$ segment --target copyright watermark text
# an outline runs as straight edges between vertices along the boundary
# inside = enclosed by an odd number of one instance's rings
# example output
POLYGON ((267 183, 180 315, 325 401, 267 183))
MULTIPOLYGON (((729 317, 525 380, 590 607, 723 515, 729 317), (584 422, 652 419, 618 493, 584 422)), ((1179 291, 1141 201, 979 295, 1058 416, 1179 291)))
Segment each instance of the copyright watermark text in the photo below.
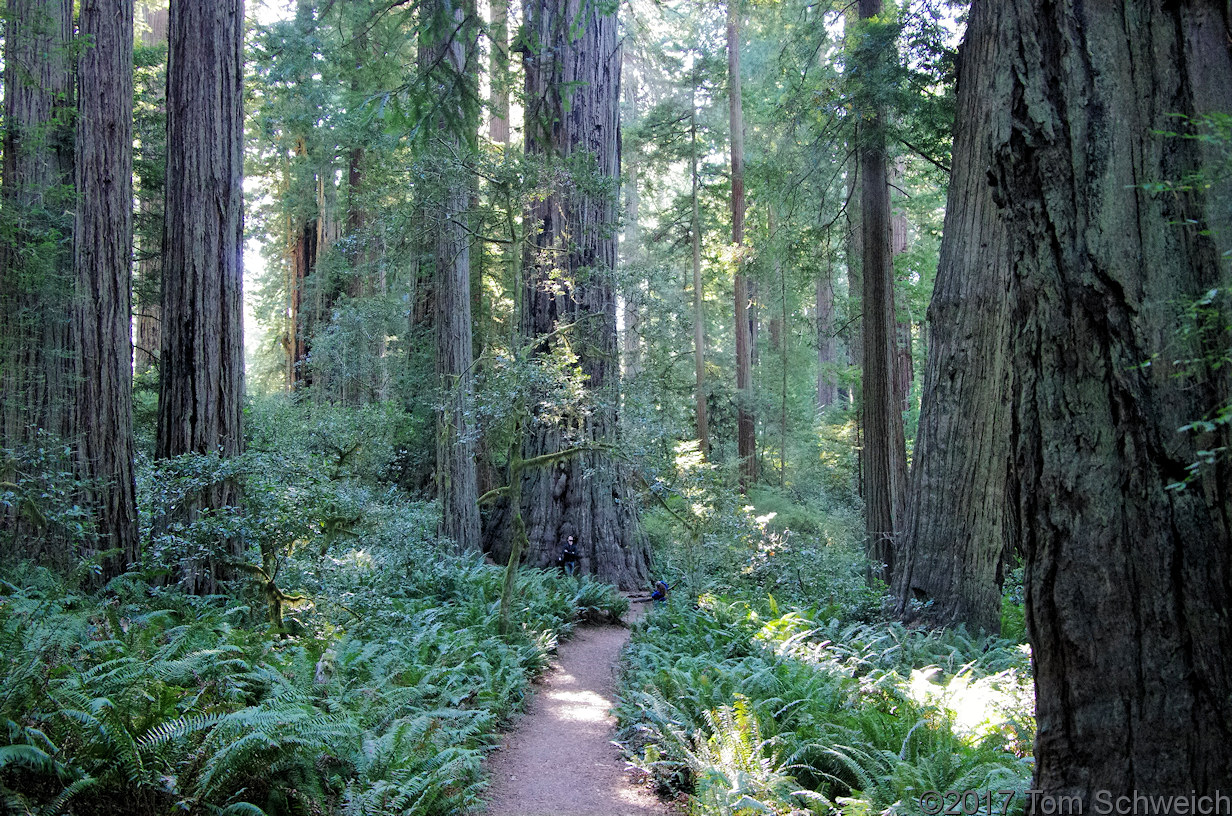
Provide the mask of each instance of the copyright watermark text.
POLYGON ((1024 799, 1019 791, 1005 790, 925 791, 918 798, 919 809, 927 816, 1008 816, 1022 809, 1029 816, 1232 816, 1232 794, 1217 790, 1208 795, 1193 790, 1180 794, 1150 794, 1136 791, 1123 795, 1106 790, 1095 790, 1089 799, 1076 795, 1051 794, 1035 789, 1027 789, 1024 799))

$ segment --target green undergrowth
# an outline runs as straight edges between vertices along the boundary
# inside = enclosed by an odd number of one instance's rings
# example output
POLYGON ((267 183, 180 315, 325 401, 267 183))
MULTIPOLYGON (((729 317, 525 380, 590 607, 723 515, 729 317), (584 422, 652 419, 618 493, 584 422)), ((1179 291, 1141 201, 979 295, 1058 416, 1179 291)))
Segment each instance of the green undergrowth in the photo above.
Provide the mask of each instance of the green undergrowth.
POLYGON ((345 542, 334 541, 326 552, 300 541, 278 560, 277 583, 300 600, 288 601, 285 627, 275 628, 267 618, 261 595, 241 579, 230 596, 194 597, 131 575, 116 579, 100 592, 84 592, 47 570, 26 565, 8 571, 0 588, 0 811, 13 813, 132 814, 458 814, 475 804, 481 785, 480 764, 497 731, 522 705, 531 679, 545 668, 556 643, 580 620, 617 617, 628 603, 607 586, 542 571, 523 571, 516 614, 520 629, 507 639, 496 633, 502 570, 473 558, 444 556, 424 531, 431 507, 376 497, 354 487, 349 497, 365 521, 345 542))
MULTIPOLYGON (((893 623, 845 623, 801 610, 782 613, 772 600, 755 604, 706 596, 696 605, 680 597, 637 624, 625 659, 619 715, 622 744, 666 793, 686 794, 693 816, 744 816, 748 814, 825 814, 922 813, 919 797, 927 791, 1015 791, 1010 812, 1020 812, 1032 770, 1033 715, 1028 652, 1016 642, 949 632, 912 631, 893 623)), ((992 803, 993 812, 1000 812, 1004 795, 992 803)))

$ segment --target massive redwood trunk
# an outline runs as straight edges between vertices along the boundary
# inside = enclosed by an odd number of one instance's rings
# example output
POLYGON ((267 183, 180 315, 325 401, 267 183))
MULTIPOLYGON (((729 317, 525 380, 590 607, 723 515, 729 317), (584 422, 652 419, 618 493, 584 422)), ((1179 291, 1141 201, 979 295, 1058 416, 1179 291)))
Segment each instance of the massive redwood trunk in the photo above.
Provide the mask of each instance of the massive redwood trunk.
POLYGON ((1010 78, 994 60, 1009 44, 998 35, 992 7, 980 3, 972 8, 961 56, 954 153, 939 266, 929 313, 929 349, 911 479, 902 568, 895 585, 899 615, 941 625, 964 623, 979 630, 999 631, 1003 554, 1015 546, 1010 490, 1010 416, 1013 370, 1009 360, 1008 288, 1011 274, 1008 232, 986 177, 993 157, 988 134, 1008 124, 1008 111, 989 102, 1007 97, 1010 78))
MULTIPOLYGON (((171 0, 167 103, 168 142, 162 306, 163 324, 156 457, 167 458, 186 453, 216 453, 228 458, 242 452, 243 343, 242 338, 242 70, 243 0, 171 0)), ((217 559, 211 565, 185 564, 185 579, 192 590, 210 592, 228 572, 217 559)), ((224 482, 205 490, 199 498, 200 508, 215 508, 233 504, 239 499, 234 483, 224 482)), ((232 541, 232 554, 238 554, 239 541, 232 541)))
MULTIPOLYGON (((618 442, 617 406, 620 375, 612 275, 616 260, 616 200, 591 179, 584 184, 552 183, 550 194, 532 203, 526 214, 522 332, 528 340, 548 334, 563 324, 575 323, 567 336, 585 377, 591 411, 570 430, 586 444, 618 442)), ((559 159, 565 158, 607 180, 619 175, 619 94, 621 55, 615 9, 577 0, 529 0, 525 7, 525 29, 532 46, 525 51, 527 114, 526 150, 529 157, 559 170, 559 159)), ((604 449, 591 451, 526 471, 522 487, 522 505, 529 541, 524 563, 541 567, 555 562, 563 541, 571 534, 577 541, 583 571, 628 588, 644 585, 648 578, 649 548, 638 524, 628 477, 618 459, 604 449)), ((567 448, 559 428, 538 426, 527 433, 523 459, 567 448)))
POLYGON ((106 576, 118 574, 139 555, 133 458, 132 403, 131 268, 132 226, 133 0, 81 0, 79 24, 83 43, 78 64, 79 96, 76 148, 76 184, 78 193, 74 237, 76 289, 73 313, 78 382, 75 406, 81 476, 98 486, 90 490, 89 502, 94 515, 99 549, 119 549, 120 555, 104 563, 106 576))
POLYGON ((1155 0, 1133 3, 1016 0, 995 3, 998 47, 987 58, 1008 76, 1005 92, 987 101, 1002 111, 993 130, 991 179, 1009 219, 1015 398, 1012 443, 1020 484, 1018 510, 1026 554, 1027 620, 1034 648, 1038 727, 1034 788, 1079 799, 1073 812, 1096 812, 1095 793, 1186 796, 1185 812, 1192 812, 1188 797, 1228 794, 1232 780, 1232 500, 1226 424, 1197 432, 1177 430, 1229 404, 1227 355, 1229 214, 1227 166, 1209 161, 1202 142, 1163 134, 1199 132, 1201 115, 1232 112, 1232 13, 1224 0, 1183 3, 1155 0), (1206 300, 1203 313, 1187 316, 1187 306, 1206 300), (1194 462, 1200 463, 1193 480, 1180 488, 1194 462))
POLYGON ((14 447, 32 441, 36 427, 68 441, 73 435, 73 349, 71 326, 73 174, 72 0, 8 0, 4 35, 4 129, 2 195, 5 228, 0 238, 0 445, 14 447))

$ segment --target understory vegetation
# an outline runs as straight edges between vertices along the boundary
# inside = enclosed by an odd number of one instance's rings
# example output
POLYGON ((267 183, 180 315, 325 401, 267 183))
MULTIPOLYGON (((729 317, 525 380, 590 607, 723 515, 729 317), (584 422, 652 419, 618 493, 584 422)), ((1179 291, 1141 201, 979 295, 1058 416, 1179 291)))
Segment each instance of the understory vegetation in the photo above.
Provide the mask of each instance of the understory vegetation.
MULTIPOLYGON (((740 816, 762 813, 823 814, 922 813, 920 797, 931 791, 979 791, 979 811, 1022 813, 1032 771, 1033 699, 1027 648, 1011 640, 967 637, 962 631, 911 631, 896 623, 863 623, 802 609, 782 610, 770 596, 754 601, 706 595, 697 600, 680 597, 639 624, 627 655, 619 714, 625 748, 666 794, 685 795, 690 814, 740 816), (988 791, 1003 792, 989 804, 988 791)), ((974 799, 958 806, 975 808, 974 799)))
POLYGON ((817 419, 810 453, 783 486, 760 484, 742 495, 724 487, 724 476, 686 443, 650 466, 659 476, 645 518, 662 578, 674 587, 667 601, 636 625, 624 661, 618 718, 625 755, 691 816, 748 816, 752 814, 924 814, 920 800, 927 792, 978 791, 981 797, 942 806, 1009 814, 1022 813, 1033 770, 1034 694, 1023 612, 1021 569, 1006 579, 1000 637, 970 635, 964 627, 942 630, 907 627, 893 620, 887 587, 866 580, 862 509, 855 487, 855 456, 843 443, 851 432, 849 412, 836 407, 817 419))
MULTIPOLYGON (((150 525, 142 564, 101 588, 92 588, 95 566, 86 559, 70 578, 28 562, 5 569, 0 592, 0 809, 14 813, 112 813, 121 802, 125 813, 344 814, 432 814, 464 812, 481 795, 481 761, 499 728, 522 706, 530 682, 578 620, 617 618, 628 606, 609 586, 535 570, 522 571, 514 633, 497 636, 502 570, 475 557, 448 556, 436 541, 434 505, 412 500, 381 477, 398 459, 397 437, 362 411, 320 408, 279 399, 251 404, 249 453, 229 461, 194 456, 143 465, 141 499, 148 518, 179 519, 150 525), (238 537, 245 547, 224 595, 197 597, 170 585, 164 576, 197 553, 238 537), (195 491, 227 478, 243 484, 244 506, 183 520, 171 511, 195 491)), ((7 507, 38 506, 48 519, 67 517, 71 490, 33 492, 39 485, 21 469, 3 496, 7 507)))
MULTIPOLYGON (((617 621, 629 604, 608 585, 540 570, 522 569, 512 635, 498 634, 502 571, 476 555, 454 556, 437 534, 437 508, 398 487, 398 465, 417 434, 394 407, 346 408, 276 397, 249 401, 247 453, 229 460, 197 455, 152 462, 148 383, 138 383, 139 499, 146 525, 142 563, 99 588, 97 556, 83 558, 71 574, 26 562, 7 565, 0 588, 0 794, 9 812, 90 814, 111 811, 118 800, 138 814, 438 814, 471 812, 481 805, 483 756, 526 698, 529 684, 578 621, 617 621), (222 595, 185 594, 171 578, 236 540, 242 543, 222 595), (195 494, 227 479, 242 485, 243 507, 187 515, 178 512, 195 494)), ((642 459, 644 524, 655 550, 656 575, 671 584, 670 600, 634 627, 617 712, 626 755, 693 814, 920 812, 919 797, 928 790, 1012 791, 1018 808, 1031 775, 1033 701, 1018 579, 1008 580, 1002 639, 905 628, 888 620, 886 588, 867 585, 850 456, 828 454, 847 430, 840 410, 817 423, 817 460, 827 473, 737 493, 717 466, 704 463, 690 446, 642 459)), ((75 520, 71 471, 46 466, 55 449, 8 453, 15 474, 4 495, 27 551, 55 524, 61 536, 75 520)))

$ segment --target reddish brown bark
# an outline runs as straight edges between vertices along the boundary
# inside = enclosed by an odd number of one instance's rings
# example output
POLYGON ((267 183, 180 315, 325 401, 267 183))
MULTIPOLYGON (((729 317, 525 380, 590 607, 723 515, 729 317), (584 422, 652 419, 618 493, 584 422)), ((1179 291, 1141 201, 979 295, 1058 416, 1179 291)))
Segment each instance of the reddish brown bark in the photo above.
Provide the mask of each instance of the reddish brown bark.
POLYGON ((744 124, 741 93, 739 42, 740 0, 729 0, 727 12, 727 32, 730 123, 732 240, 736 253, 734 283, 734 307, 737 395, 737 450, 740 463, 740 487, 745 491, 757 479, 756 432, 752 385, 753 343, 750 282, 743 269, 744 224, 746 207, 744 179, 744 124))
MULTIPOLYGON (((186 453, 237 455, 242 451, 243 346, 242 307, 242 84, 243 0, 171 0, 168 99, 168 146, 166 188, 166 227, 162 296, 163 330, 156 456, 164 459, 186 453)), ((220 556, 208 563, 185 564, 185 581, 194 591, 211 592, 229 572, 220 556)), ((198 499, 201 508, 219 508, 239 501, 235 484, 228 481, 205 490, 198 499)), ((238 555, 239 540, 228 543, 231 556, 238 555)))
MULTIPOLYGON (((1201 434, 1177 430, 1227 403, 1232 384, 1220 354, 1185 333, 1184 307, 1230 286, 1229 182, 1201 141, 1161 135, 1200 127, 1194 117, 1232 110, 1232 12, 1223 0, 1187 3, 1152 0, 1131 4, 1014 0, 995 3, 998 45, 992 63, 1007 73, 1006 93, 988 100, 1001 114, 989 137, 993 158, 986 174, 1009 218, 1015 399, 1011 439, 1020 486, 1017 507, 1026 557, 1027 621, 1033 644, 1038 728, 1034 787, 1045 794, 1077 797, 1074 812, 1096 812, 1095 794, 1209 795, 1232 788, 1232 626, 1232 477, 1227 456, 1217 456, 1183 489, 1169 486, 1186 478, 1188 465, 1231 443, 1226 425, 1201 434), (1157 182, 1185 183, 1184 190, 1159 190, 1157 182), (1209 184, 1186 184, 1202 172, 1209 184)), ((1227 327, 1228 302, 1223 295, 1215 325, 1227 327)))
POLYGON ((74 235, 76 293, 73 314, 78 383, 75 403, 81 477, 98 486, 89 490, 88 502, 94 515, 98 549, 119 549, 119 555, 104 561, 104 578, 118 574, 139 558, 132 421, 131 253, 132 233, 133 0, 81 0, 79 30, 83 44, 78 63, 79 96, 76 149, 76 185, 78 193, 74 235))
MULTIPOLYGON (((619 364, 611 274, 616 262, 616 202, 612 196, 569 185, 571 189, 556 185, 545 198, 532 202, 526 214, 525 280, 521 329, 528 340, 551 333, 564 324, 577 324, 569 333, 571 346, 578 355, 592 409, 578 427, 568 429, 587 444, 618 442, 619 364)), ((615 179, 619 173, 619 96, 621 53, 615 9, 576 0, 529 0, 523 13, 528 37, 540 46, 525 52, 527 157, 548 163, 568 156, 590 165, 600 178, 615 179)), ((521 486, 521 503, 529 540, 524 562, 538 567, 553 564, 567 535, 576 537, 583 571, 628 588, 643 586, 648 579, 649 547, 638 525, 626 469, 608 451, 597 449, 526 471, 521 486)), ((561 428, 540 426, 527 433, 523 460, 565 449, 561 428)))

